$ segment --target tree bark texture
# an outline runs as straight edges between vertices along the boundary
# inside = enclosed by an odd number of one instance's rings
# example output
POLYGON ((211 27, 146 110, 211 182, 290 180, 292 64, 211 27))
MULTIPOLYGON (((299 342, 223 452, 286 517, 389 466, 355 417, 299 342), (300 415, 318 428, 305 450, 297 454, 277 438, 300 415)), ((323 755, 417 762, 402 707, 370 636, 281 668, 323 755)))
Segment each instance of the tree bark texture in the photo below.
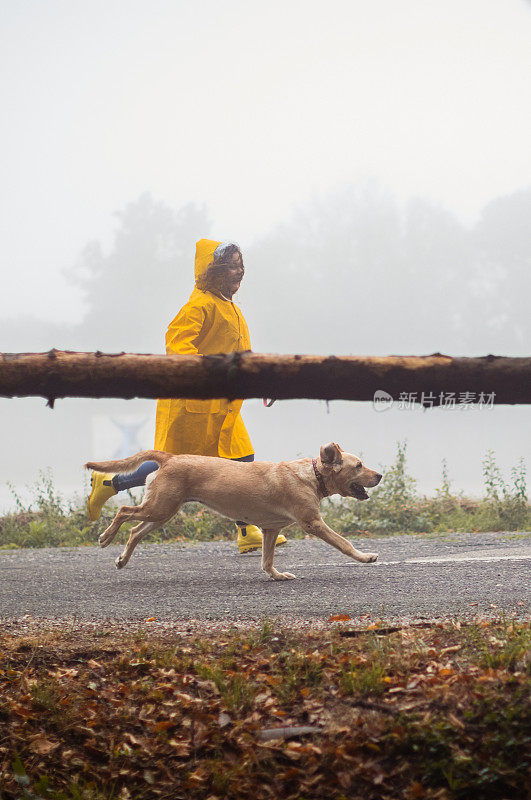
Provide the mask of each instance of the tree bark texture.
POLYGON ((238 398, 265 397, 280 399, 301 398, 372 401, 377 390, 387 392, 395 401, 405 395, 415 395, 415 400, 429 406, 441 404, 428 399, 444 395, 468 393, 476 397, 489 395, 495 404, 522 404, 531 402, 531 358, 487 355, 480 357, 455 357, 439 354, 424 356, 336 356, 260 354, 249 352, 203 356, 85 353, 54 350, 45 353, 0 353, 0 397, 43 396, 53 405, 55 399, 64 397, 119 398, 148 398, 171 397, 207 398, 216 397, 238 398))

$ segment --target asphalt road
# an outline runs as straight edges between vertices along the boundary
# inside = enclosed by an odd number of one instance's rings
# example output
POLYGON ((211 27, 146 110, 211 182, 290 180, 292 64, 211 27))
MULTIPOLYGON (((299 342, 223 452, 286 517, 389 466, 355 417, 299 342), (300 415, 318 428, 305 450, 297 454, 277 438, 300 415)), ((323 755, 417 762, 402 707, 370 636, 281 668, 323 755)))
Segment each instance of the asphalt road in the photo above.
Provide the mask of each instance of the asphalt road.
POLYGON ((531 534, 461 534, 432 537, 409 536, 355 541, 355 545, 365 551, 379 552, 379 562, 367 565, 357 564, 318 540, 292 540, 276 552, 275 564, 279 570, 292 571, 299 580, 272 582, 260 569, 260 552, 239 556, 234 543, 220 542, 139 546, 126 568, 117 572, 113 561, 122 548, 114 545, 103 550, 93 547, 0 551, 0 619, 15 620, 27 615, 48 619, 111 620, 144 620, 152 616, 159 620, 256 620, 263 616, 323 620, 334 614, 348 614, 353 618, 415 619, 508 613, 524 617, 529 611, 529 560, 531 556, 531 534))

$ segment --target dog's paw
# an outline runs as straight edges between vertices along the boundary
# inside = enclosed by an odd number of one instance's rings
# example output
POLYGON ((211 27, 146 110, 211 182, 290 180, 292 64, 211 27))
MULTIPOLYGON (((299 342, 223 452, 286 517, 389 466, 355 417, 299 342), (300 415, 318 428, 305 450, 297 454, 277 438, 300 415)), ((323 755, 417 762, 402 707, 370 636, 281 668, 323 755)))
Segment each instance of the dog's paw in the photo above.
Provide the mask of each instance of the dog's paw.
POLYGON ((125 564, 122 559, 122 556, 118 556, 115 560, 115 565, 117 569, 122 569, 125 565, 125 564))
POLYGON ((365 563, 371 563, 375 562, 378 558, 378 554, 376 553, 366 553, 365 556, 365 563))
POLYGON ((99 537, 98 540, 99 546, 102 548, 106 547, 110 543, 112 539, 109 537, 104 534, 106 533, 102 533, 99 537))
POLYGON ((296 577, 294 574, 287 572, 282 572, 277 574, 279 575, 274 578, 277 580, 287 580, 296 579, 296 577))

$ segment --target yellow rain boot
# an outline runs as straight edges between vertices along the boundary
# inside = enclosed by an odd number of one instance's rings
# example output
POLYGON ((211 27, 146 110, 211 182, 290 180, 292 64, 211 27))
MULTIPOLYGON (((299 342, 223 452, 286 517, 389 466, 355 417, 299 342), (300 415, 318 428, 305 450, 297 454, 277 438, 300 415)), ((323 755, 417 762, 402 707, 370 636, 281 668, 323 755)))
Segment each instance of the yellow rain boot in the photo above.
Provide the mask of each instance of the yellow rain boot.
MULTIPOLYGON (((237 544, 240 554, 242 554, 262 548, 262 534, 259 528, 254 525, 237 525, 237 544)), ((287 540, 283 535, 279 534, 277 538, 275 547, 285 544, 287 540)))
POLYGON ((87 510, 89 518, 94 522, 100 517, 102 508, 109 498, 117 494, 117 491, 112 484, 113 474, 93 472, 91 478, 91 491, 87 501, 87 510))

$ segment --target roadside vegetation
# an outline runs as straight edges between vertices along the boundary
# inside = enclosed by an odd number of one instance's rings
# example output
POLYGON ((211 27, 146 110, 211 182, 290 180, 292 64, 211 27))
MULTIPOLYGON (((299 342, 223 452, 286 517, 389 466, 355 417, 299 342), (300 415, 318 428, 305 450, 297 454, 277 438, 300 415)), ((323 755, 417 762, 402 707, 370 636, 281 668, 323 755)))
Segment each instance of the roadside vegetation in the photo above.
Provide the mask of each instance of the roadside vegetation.
POLYGON ((529 721, 530 628, 511 619, 426 624, 389 628, 375 622, 364 629, 351 628, 340 614, 323 627, 289 628, 267 619, 255 627, 179 631, 146 622, 127 629, 105 623, 83 627, 65 624, 61 631, 38 626, 33 629, 7 630, 0 634, 0 796, 5 800, 129 800, 159 798, 306 799, 315 798, 381 800, 491 800, 526 797, 531 748, 529 721))
MULTIPOLYGON (((483 459, 484 495, 480 499, 469 498, 452 488, 448 464, 443 460, 441 484, 433 497, 421 496, 416 489, 416 480, 407 472, 406 443, 397 443, 397 452, 393 464, 383 470, 384 477, 379 486, 371 492, 370 500, 362 503, 347 499, 326 499, 321 506, 324 518, 332 528, 347 536, 376 536, 406 533, 435 533, 469 531, 531 531, 531 507, 528 502, 526 472, 523 458, 514 466, 508 479, 503 477, 492 451, 488 451, 483 459)), ((49 474, 43 473, 33 490, 34 499, 29 505, 24 503, 11 486, 17 511, 0 518, 0 548, 95 545, 99 534, 107 527, 116 509, 112 503, 107 504, 100 520, 92 524, 86 515, 84 498, 65 499, 57 491, 49 474)), ((148 537, 145 541, 234 540, 234 524, 197 503, 188 503, 176 517, 148 537)), ((130 526, 124 525, 115 542, 124 542, 130 526)), ((294 525, 288 531, 288 536, 304 536, 303 532, 294 525)), ((140 495, 130 494, 121 501, 136 503, 140 495)))

